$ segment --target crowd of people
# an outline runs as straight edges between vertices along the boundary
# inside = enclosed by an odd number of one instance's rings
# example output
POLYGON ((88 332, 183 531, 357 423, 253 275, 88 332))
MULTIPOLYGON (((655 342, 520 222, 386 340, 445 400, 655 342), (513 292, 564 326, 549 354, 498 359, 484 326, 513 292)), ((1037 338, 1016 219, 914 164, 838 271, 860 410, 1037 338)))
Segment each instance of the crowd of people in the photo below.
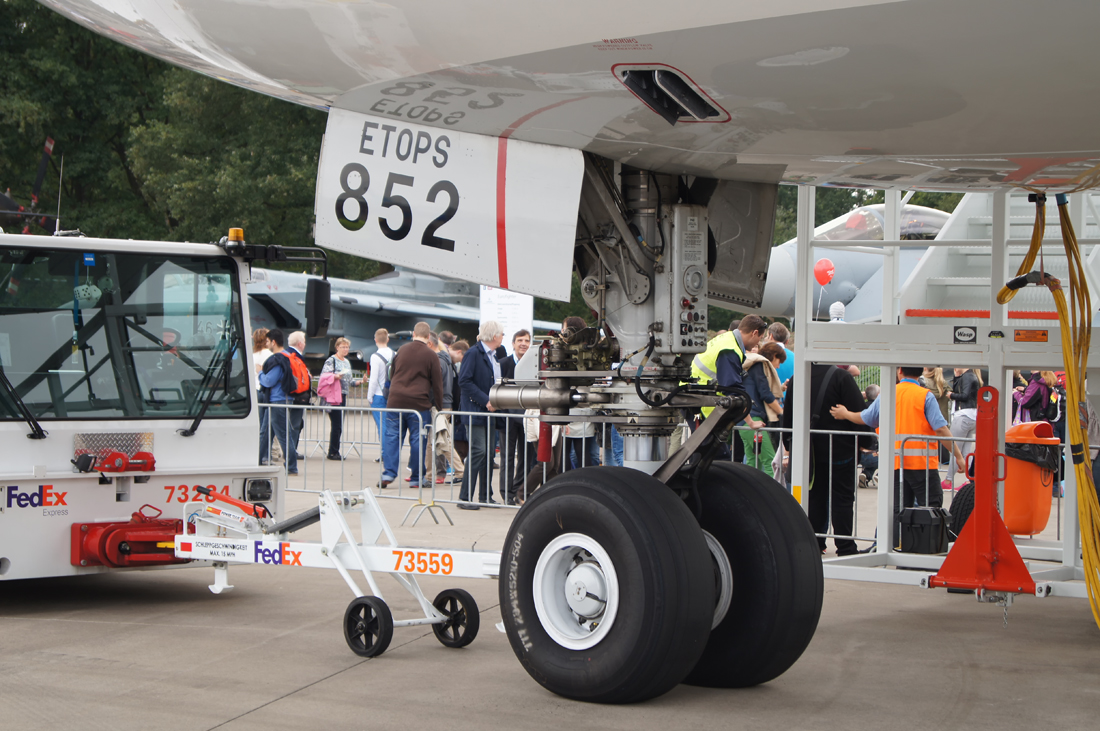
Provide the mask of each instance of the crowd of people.
MULTIPOLYGON (((540 425, 536 412, 498 410, 489 391, 502 378, 513 379, 517 365, 533 344, 530 331, 513 333, 510 354, 503 344, 505 333, 499 322, 485 321, 473 346, 448 331, 433 333, 426 322, 416 323, 410 341, 394 352, 386 329, 377 330, 367 379, 355 379, 348 356, 350 341, 340 337, 321 369, 318 391, 325 406, 346 407, 349 388, 367 380, 366 398, 380 436, 381 489, 399 479, 401 449, 407 438, 409 449, 407 484, 414 488, 430 478, 459 485, 459 508, 475 510, 482 504, 519 505, 534 489, 563 470, 606 463, 622 465, 622 440, 615 429, 586 418, 591 412, 574 408, 577 421, 561 425, 540 425)), ((719 393, 740 389, 749 395, 752 407, 726 445, 728 458, 747 463, 790 487, 792 405, 796 388, 789 330, 784 324, 749 315, 710 337, 707 349, 693 358, 691 375, 701 383, 713 383, 719 393)), ((833 535, 838 555, 854 554, 854 506, 856 486, 873 486, 878 469, 879 385, 871 384, 862 392, 856 381, 859 366, 812 364, 810 369, 810 487, 807 512, 816 533, 833 535)), ((896 371, 895 433, 913 435, 895 443, 895 506, 942 506, 958 475, 965 476, 976 430, 978 391, 988 378, 976 369, 954 369, 949 380, 940 367, 900 367, 896 371)), ((300 374, 304 367, 305 333, 257 330, 253 339, 261 412, 260 463, 266 464, 283 452, 288 473, 297 475, 298 441, 302 426, 300 374)), ((1065 441, 1065 375, 1044 371, 1016 375, 1011 402, 1014 422, 1050 421, 1055 434, 1065 441)), ((344 409, 331 408, 327 459, 340 460, 344 409)), ((710 410, 685 415, 682 433, 692 431, 710 410)), ((581 317, 565 319, 561 330, 581 331, 588 326, 581 317)))
MULTIPOLYGON (((328 460, 344 460, 341 445, 349 388, 366 383, 365 398, 379 434, 381 472, 379 488, 387 488, 400 477, 400 454, 407 440, 409 447, 406 482, 414 489, 434 474, 436 482, 460 485, 460 508, 477 510, 480 504, 521 504, 529 492, 562 470, 604 463, 622 464, 622 440, 612 427, 580 421, 552 428, 551 463, 538 462, 538 412, 496 409, 488 392, 500 378, 514 378, 516 366, 531 346, 532 334, 526 329, 513 333, 510 352, 503 346, 504 330, 497 321, 482 322, 474 346, 447 331, 433 332, 424 321, 414 325, 411 341, 394 351, 387 329, 378 329, 365 378, 355 378, 349 357, 350 343, 345 337, 334 341, 334 353, 323 362, 316 388, 315 403, 329 408, 328 460), (607 460, 601 459, 600 443, 609 442, 607 460)), ((288 474, 297 475, 304 409, 294 377, 296 368, 304 368, 305 334, 299 331, 286 336, 281 330, 257 329, 252 336, 261 424, 260 463, 265 465, 284 457, 288 474)), ((588 327, 582 318, 570 317, 561 326, 580 330, 588 327)))

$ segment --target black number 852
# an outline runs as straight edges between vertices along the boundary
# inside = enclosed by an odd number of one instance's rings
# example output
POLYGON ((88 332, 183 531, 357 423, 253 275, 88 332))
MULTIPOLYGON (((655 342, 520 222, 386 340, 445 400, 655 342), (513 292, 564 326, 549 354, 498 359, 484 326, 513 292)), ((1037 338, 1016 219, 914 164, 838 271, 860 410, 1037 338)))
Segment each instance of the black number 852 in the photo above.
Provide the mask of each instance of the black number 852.
MULTIPOLYGON (((368 219, 368 205, 364 196, 370 185, 370 175, 366 168, 358 163, 349 163, 341 170, 340 183, 343 193, 336 198, 335 209, 338 220, 343 227, 350 231, 359 231, 368 219), (358 215, 352 220, 345 215, 345 205, 348 200, 354 200, 358 207, 358 215), (360 178, 359 186, 350 187, 350 175, 356 172, 360 178)), ((383 208, 397 208, 401 214, 400 224, 395 229, 386 217, 378 216, 379 228, 386 237, 394 241, 403 240, 411 231, 413 220, 412 209, 406 197, 394 193, 395 186, 414 187, 414 177, 390 172, 381 204, 383 208)), ((454 252, 455 240, 437 236, 436 232, 457 213, 459 201, 459 195, 456 186, 449 180, 440 180, 431 187, 426 197, 427 202, 434 203, 441 192, 448 195, 448 204, 445 210, 426 227, 421 239, 422 245, 454 252)))

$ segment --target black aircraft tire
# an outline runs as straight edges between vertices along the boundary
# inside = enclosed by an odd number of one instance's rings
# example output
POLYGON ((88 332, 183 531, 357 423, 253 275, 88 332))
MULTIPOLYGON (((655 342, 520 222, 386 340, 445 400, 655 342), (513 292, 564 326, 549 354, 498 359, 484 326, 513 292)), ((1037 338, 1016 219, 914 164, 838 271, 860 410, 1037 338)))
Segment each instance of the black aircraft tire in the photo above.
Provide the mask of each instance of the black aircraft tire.
POLYGON ((570 699, 606 703, 636 703, 663 694, 682 681, 703 652, 713 616, 714 584, 710 555, 699 526, 682 500, 669 488, 643 472, 619 467, 595 467, 565 472, 536 491, 517 514, 508 533, 501 561, 499 592, 505 629, 513 650, 528 673, 546 689, 570 699), (597 617, 596 623, 581 624, 577 617, 597 617))
POLYGON ((699 490, 702 503, 702 528, 716 539, 726 553, 731 581, 729 607, 719 624, 713 629, 702 657, 684 682, 709 687, 749 687, 772 680, 787 670, 803 653, 816 631, 822 605, 824 581, 820 552, 815 535, 802 508, 783 487, 763 473, 740 463, 715 462, 699 490))
POLYGON ((975 498, 974 493, 974 482, 969 482, 957 491, 952 498, 950 508, 950 523, 948 532, 950 541, 956 541, 973 511, 975 498))

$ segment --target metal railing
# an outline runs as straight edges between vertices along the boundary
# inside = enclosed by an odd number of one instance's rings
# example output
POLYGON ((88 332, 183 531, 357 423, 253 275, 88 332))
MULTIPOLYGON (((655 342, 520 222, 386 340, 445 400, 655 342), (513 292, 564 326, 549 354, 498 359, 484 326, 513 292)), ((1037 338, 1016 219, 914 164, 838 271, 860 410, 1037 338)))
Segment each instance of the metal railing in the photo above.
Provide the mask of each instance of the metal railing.
MULTIPOLYGON (((858 547, 852 541, 875 542, 874 530, 861 531, 859 525, 860 475, 864 473, 863 454, 869 453, 875 435, 865 432, 811 429, 810 433, 815 465, 823 469, 815 469, 807 503, 809 519, 821 544, 826 539, 832 539, 846 549, 844 553, 855 553, 858 547), (851 440, 853 445, 846 447, 837 445, 838 439, 851 440)), ((759 459, 744 435, 753 435, 752 447, 765 447, 762 440, 771 440, 777 447, 783 442, 782 435, 792 433, 791 429, 769 426, 754 430, 744 425, 735 427, 734 438, 740 438, 745 448, 744 462, 759 469, 775 479, 787 489, 792 490, 788 467, 790 454, 784 445, 781 459, 774 461, 780 472, 776 474, 771 463, 765 464, 770 450, 761 448, 759 459)), ((875 474, 867 478, 867 487, 877 487, 877 482, 871 481, 875 474)))
POLYGON ((322 487, 308 487, 318 475, 326 489, 375 489, 380 496, 412 501, 415 505, 432 506, 442 503, 472 502, 495 507, 519 507, 534 489, 559 473, 581 467, 615 462, 616 445, 621 456, 621 443, 610 424, 594 424, 580 436, 568 436, 566 429, 559 427, 549 462, 538 462, 537 418, 523 414, 445 411, 435 413, 434 420, 410 409, 372 408, 362 399, 349 395, 345 406, 274 404, 259 405, 269 416, 261 419, 260 452, 262 460, 266 438, 270 456, 272 443, 293 442, 300 458, 283 458, 290 491, 318 492, 322 487), (470 445, 477 440, 484 444, 487 459, 474 466, 466 481, 471 495, 461 495, 470 445), (384 439, 393 423, 406 438, 384 439), (335 414, 341 426, 338 443, 331 440, 335 414), (414 460, 409 437, 414 432, 419 449, 414 460), (488 485, 485 496, 480 495, 482 485, 488 485), (329 457, 336 448, 339 459, 329 457))

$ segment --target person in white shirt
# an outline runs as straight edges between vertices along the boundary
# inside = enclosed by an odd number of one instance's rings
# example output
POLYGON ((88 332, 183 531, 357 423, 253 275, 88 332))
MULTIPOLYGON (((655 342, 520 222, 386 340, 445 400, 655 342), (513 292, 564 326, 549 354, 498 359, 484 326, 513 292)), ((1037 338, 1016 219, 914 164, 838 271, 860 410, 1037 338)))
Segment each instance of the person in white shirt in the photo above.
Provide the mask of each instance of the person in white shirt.
MULTIPOLYGON (((373 416, 378 429, 380 444, 385 446, 383 413, 376 409, 386 408, 387 402, 383 390, 387 383, 387 373, 388 367, 394 356, 394 351, 388 347, 389 335, 385 328, 379 328, 375 334, 375 341, 377 349, 370 357, 370 373, 366 398, 372 409, 373 416)), ((382 460, 381 456, 376 461, 382 460)))

